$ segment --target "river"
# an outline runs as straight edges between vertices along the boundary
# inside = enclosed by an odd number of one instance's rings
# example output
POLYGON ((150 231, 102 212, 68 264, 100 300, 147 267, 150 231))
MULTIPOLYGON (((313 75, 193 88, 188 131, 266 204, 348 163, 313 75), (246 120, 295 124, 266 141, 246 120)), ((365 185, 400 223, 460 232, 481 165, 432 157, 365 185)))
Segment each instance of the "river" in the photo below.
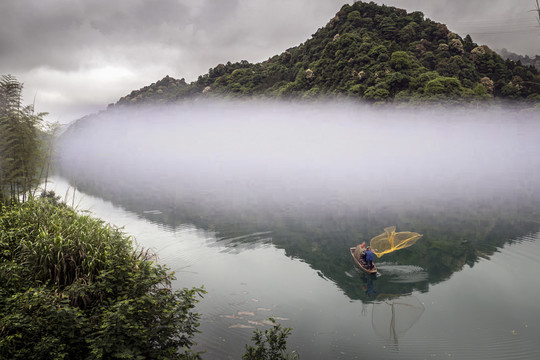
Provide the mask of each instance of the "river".
POLYGON ((70 203, 120 227, 133 236, 139 246, 152 249, 177 275, 176 287, 204 286, 208 292, 196 308, 202 315, 196 350, 206 350, 205 359, 240 359, 255 329, 268 329, 268 318, 273 317, 283 326, 292 328, 287 349, 297 351, 303 359, 538 359, 537 337, 540 332, 540 238, 539 173, 540 127, 533 114, 519 113, 518 119, 508 123, 508 114, 477 112, 435 118, 408 114, 385 113, 365 111, 369 119, 364 122, 353 107, 339 114, 340 121, 328 121, 330 115, 317 109, 277 108, 268 109, 273 122, 266 121, 257 109, 248 110, 246 118, 239 120, 237 107, 213 107, 180 113, 185 118, 172 124, 163 116, 153 119, 151 128, 141 125, 147 121, 144 115, 131 115, 129 125, 120 113, 121 122, 107 120, 105 130, 88 132, 64 146, 61 162, 64 177, 56 176, 48 186, 70 203), (348 249, 383 232, 384 227, 393 225, 400 231, 416 231, 424 235, 414 246, 376 259, 379 275, 367 276, 355 267, 348 249), (289 121, 274 122, 288 113, 289 121))
MULTIPOLYGON (((223 242, 216 233, 189 226, 170 227, 156 222, 104 200, 77 191, 75 203, 81 209, 88 209, 96 216, 124 228, 127 233, 133 235, 140 246, 154 250, 161 261, 176 272, 178 279, 175 285, 179 287, 204 286, 208 292, 196 309, 202 314, 201 333, 197 336, 198 348, 206 350, 205 359, 239 359, 243 353, 243 344, 249 343, 254 328, 267 329, 262 323, 270 317, 276 318, 282 325, 293 329, 287 346, 298 351, 304 359, 429 359, 446 358, 467 359, 535 359, 540 354, 536 339, 540 330, 540 281, 537 276, 540 265, 540 233, 534 233, 511 240, 487 259, 481 258, 471 267, 467 265, 446 280, 431 286, 426 291, 410 291, 404 286, 404 294, 385 288, 384 277, 393 278, 393 284, 406 284, 412 281, 427 281, 420 268, 381 263, 379 277, 368 277, 356 269, 345 248, 343 259, 344 274, 357 291, 366 293, 365 299, 351 298, 343 288, 301 259, 286 256, 285 251, 271 244, 271 234, 247 234, 242 245, 230 246, 228 241, 223 242)), ((48 186, 60 194, 65 194, 68 186, 63 179, 57 178, 48 186)), ((158 209, 147 209, 147 215, 157 214, 158 209)))

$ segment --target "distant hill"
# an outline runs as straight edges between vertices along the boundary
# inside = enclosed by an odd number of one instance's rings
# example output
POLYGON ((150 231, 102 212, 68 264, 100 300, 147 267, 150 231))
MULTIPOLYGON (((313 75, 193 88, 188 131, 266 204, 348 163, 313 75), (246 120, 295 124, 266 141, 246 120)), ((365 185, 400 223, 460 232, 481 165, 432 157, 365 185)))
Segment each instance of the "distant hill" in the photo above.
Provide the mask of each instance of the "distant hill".
POLYGON ((533 66, 538 70, 540 70, 540 55, 536 55, 533 59, 527 55, 523 56, 509 51, 507 49, 503 48, 502 50, 497 51, 501 56, 504 59, 509 59, 522 64, 520 65, 529 66, 533 66))
POLYGON ((219 64, 190 84, 168 77, 121 98, 116 105, 175 102, 185 99, 212 97, 241 98, 249 97, 290 98, 346 97, 377 101, 418 101, 452 99, 459 101, 467 101, 492 98, 540 100, 540 75, 535 67, 522 61, 506 60, 486 46, 476 44, 469 35, 463 38, 449 30, 446 25, 427 19, 418 11, 410 13, 402 9, 358 1, 351 5, 346 5, 323 27, 319 29, 304 43, 291 48, 260 63, 253 64, 244 60, 236 63, 219 64))

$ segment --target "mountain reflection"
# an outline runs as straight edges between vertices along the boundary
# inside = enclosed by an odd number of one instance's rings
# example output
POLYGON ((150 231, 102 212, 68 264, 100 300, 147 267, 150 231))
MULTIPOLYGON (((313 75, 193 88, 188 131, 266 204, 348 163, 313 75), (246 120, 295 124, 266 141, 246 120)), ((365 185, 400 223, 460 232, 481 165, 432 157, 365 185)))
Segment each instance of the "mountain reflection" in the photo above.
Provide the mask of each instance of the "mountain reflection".
POLYGON ((540 166, 538 162, 540 127, 533 113, 511 113, 495 109, 447 111, 387 111, 351 106, 269 106, 264 111, 254 106, 216 106, 151 110, 104 114, 77 124, 65 133, 61 142, 58 166, 60 173, 80 190, 109 200, 149 220, 174 228, 187 224, 217 232, 220 242, 235 252, 269 243, 285 250, 287 256, 301 259, 335 283, 351 298, 369 301, 387 299, 417 291, 428 291, 429 285, 443 281, 467 265, 473 267, 480 257, 488 257, 507 241, 539 230, 540 198, 536 185, 540 179, 540 166), (355 271, 348 249, 377 235, 390 225, 424 235, 414 246, 375 259, 382 275, 365 283, 366 291, 359 285, 365 277, 355 271))

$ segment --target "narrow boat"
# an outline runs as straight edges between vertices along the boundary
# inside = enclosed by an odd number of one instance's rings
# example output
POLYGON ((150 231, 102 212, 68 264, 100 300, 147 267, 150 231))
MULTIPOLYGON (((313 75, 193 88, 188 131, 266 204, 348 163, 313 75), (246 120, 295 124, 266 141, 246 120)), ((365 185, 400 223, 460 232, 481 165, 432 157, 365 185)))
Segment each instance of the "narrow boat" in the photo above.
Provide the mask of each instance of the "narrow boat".
POLYGON ((375 274, 377 273, 377 269, 374 263, 373 265, 373 269, 370 270, 361 263, 359 259, 356 258, 354 254, 355 250, 355 247, 351 247, 350 250, 351 255, 353 258, 356 264, 365 272, 369 274, 375 274))

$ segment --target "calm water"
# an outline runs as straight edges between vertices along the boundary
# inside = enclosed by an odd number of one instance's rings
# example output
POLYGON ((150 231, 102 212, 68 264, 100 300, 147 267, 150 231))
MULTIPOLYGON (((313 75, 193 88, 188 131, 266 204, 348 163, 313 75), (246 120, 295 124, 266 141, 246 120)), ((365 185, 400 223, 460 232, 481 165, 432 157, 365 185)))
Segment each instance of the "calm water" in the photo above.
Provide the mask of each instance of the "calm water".
POLYGON ((202 315, 198 349, 206 349, 205 359, 239 359, 255 328, 264 329, 269 316, 293 330, 287 344, 305 359, 537 359, 540 355, 537 338, 540 333, 540 190, 540 127, 538 113, 497 109, 441 111, 384 111, 379 109, 323 105, 318 107, 286 106, 253 107, 238 103, 168 109, 140 109, 136 112, 107 114, 81 125, 64 139, 59 164, 62 172, 77 188, 75 200, 66 179, 58 177, 51 186, 69 202, 121 227, 134 236, 140 246, 153 249, 161 261, 178 273, 177 287, 204 286, 208 292, 197 308, 202 315), (377 235, 393 224, 400 231, 416 231, 425 236, 412 247, 377 259, 379 276, 368 277, 355 268, 348 249, 377 235))
MULTIPOLYGON (((431 359, 435 358, 478 359, 536 359, 540 353, 537 341, 540 330, 540 281, 538 277, 540 266, 540 233, 534 233, 511 240, 487 259, 481 258, 471 267, 467 265, 444 281, 428 286, 428 274, 417 266, 379 263, 379 277, 368 277, 358 271, 344 248, 341 269, 348 280, 344 287, 299 258, 286 257, 285 251, 271 244, 272 234, 247 235, 241 245, 231 245, 230 240, 223 240, 215 233, 198 229, 193 226, 168 227, 96 197, 77 192, 75 202, 81 209, 89 209, 97 216, 125 228, 126 232, 135 236, 138 245, 156 250, 160 261, 169 265, 178 275, 177 287, 204 286, 208 293, 196 309, 202 314, 201 331, 197 340, 207 359, 239 359, 243 353, 243 344, 249 343, 254 328, 267 329, 263 322, 272 316, 285 326, 293 328, 288 347, 297 350, 304 359, 431 359), (410 283, 426 285, 423 291, 410 291, 410 283)), ((57 177, 51 186, 60 194, 66 193, 67 182, 57 177)), ((157 215, 159 209, 148 209, 146 214, 157 215)))

